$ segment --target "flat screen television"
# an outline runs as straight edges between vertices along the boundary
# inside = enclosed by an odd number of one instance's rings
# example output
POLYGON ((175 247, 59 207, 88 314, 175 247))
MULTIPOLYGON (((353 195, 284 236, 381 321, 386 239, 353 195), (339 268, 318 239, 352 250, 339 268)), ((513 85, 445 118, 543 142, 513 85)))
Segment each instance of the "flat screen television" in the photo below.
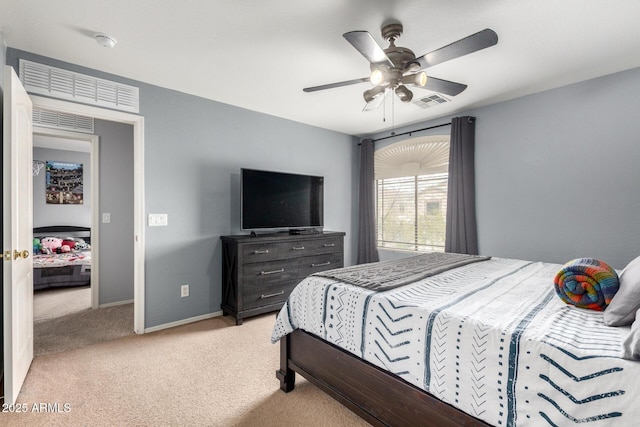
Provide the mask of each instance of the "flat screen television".
POLYGON ((241 172, 241 229, 246 230, 282 230, 287 229, 293 233, 302 230, 323 228, 323 214, 324 178, 320 176, 305 175, 281 172, 249 169, 243 168, 241 172))

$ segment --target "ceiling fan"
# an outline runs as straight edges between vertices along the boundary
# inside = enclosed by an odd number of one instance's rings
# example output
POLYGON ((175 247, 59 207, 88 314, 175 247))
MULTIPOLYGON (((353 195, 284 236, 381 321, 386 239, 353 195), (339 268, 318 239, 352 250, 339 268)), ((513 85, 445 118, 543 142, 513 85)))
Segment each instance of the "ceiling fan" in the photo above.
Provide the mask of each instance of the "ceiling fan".
POLYGON ((466 89, 466 85, 428 76, 424 70, 438 64, 487 48, 496 44, 498 40, 497 34, 492 29, 486 29, 461 39, 417 58, 411 49, 394 45, 396 41, 403 32, 403 25, 397 22, 385 24, 381 29, 382 37, 390 43, 388 48, 382 49, 368 31, 353 31, 343 34, 344 38, 358 50, 370 63, 371 74, 367 77, 317 86, 304 88, 303 92, 311 92, 367 82, 371 82, 375 86, 363 92, 363 96, 366 103, 364 110, 369 110, 378 106, 384 98, 387 92, 393 90, 402 102, 410 102, 414 95, 406 86, 410 85, 451 96, 457 95, 466 89))

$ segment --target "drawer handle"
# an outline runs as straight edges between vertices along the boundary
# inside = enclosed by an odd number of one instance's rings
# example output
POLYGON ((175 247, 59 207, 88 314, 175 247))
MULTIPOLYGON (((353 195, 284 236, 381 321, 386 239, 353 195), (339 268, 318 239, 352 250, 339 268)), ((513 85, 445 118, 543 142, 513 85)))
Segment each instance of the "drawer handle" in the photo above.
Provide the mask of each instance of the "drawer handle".
POLYGON ((268 275, 272 274, 281 273, 285 271, 285 270, 286 269, 282 268, 278 270, 268 271, 262 271, 261 270, 260 275, 268 275))
POLYGON ((269 294, 265 295, 261 295, 261 297, 259 298, 264 299, 279 296, 284 294, 284 290, 281 291, 277 293, 269 294))
POLYGON ((328 244, 325 243, 323 246, 326 247, 335 247, 335 244, 334 243, 328 244))
POLYGON ((269 250, 254 250, 253 254, 257 254, 255 255, 261 254, 265 254, 269 253, 269 250))
POLYGON ((292 247, 292 250, 303 250, 305 249, 304 246, 300 246, 302 247, 292 247))
POLYGON ((311 264, 312 267, 316 267, 330 265, 331 263, 332 262, 328 261, 327 262, 315 264, 311 264))

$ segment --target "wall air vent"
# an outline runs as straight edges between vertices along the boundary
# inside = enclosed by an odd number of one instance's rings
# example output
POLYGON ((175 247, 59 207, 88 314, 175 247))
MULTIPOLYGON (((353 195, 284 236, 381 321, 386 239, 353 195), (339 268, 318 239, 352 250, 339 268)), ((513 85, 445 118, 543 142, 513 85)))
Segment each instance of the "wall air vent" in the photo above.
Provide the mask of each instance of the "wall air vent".
POLYGON ((439 94, 434 94, 417 99, 413 100, 412 103, 419 106, 424 109, 439 105, 451 101, 439 94))
POLYGON ((33 110, 33 125, 37 126, 74 131, 92 134, 94 133, 94 121, 93 117, 82 116, 34 107, 33 110))
POLYGON ((20 59, 20 79, 28 93, 37 94, 115 109, 135 113, 139 113, 139 88, 122 84, 37 63, 20 59))

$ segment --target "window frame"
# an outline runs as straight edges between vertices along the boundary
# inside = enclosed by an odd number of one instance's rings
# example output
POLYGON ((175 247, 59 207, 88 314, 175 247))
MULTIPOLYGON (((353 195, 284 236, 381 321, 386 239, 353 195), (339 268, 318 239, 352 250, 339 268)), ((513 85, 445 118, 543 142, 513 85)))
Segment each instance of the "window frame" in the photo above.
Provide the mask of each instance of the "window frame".
MULTIPOLYGON (((376 247, 383 250, 406 251, 418 253, 444 251, 444 241, 446 230, 446 212, 448 184, 448 168, 450 135, 430 135, 409 139, 391 144, 377 150, 374 154, 375 198, 376 220, 375 228, 376 240, 376 247), (405 185, 404 191, 411 191, 410 197, 400 198, 400 202, 411 203, 410 207, 402 205, 395 209, 411 211, 408 216, 413 216, 409 223, 413 230, 412 237, 405 240, 386 240, 384 232, 385 222, 381 222, 382 211, 385 207, 383 202, 386 191, 393 191, 394 184, 399 192, 404 190, 400 186, 405 185), (425 188, 436 187, 432 194, 439 194, 437 201, 425 194, 425 188), (438 203, 438 212, 429 212, 429 203, 438 203), (426 238, 422 242, 425 227, 431 227, 426 238), (442 234, 434 244, 434 233, 442 234), (391 190, 386 189, 387 184, 391 190), (431 226, 427 221, 431 220, 431 226)), ((408 222, 399 221, 397 232, 402 232, 401 227, 406 227, 408 222)), ((411 233, 411 228, 405 231, 411 233)), ((393 209, 394 202, 389 209, 393 209)))

